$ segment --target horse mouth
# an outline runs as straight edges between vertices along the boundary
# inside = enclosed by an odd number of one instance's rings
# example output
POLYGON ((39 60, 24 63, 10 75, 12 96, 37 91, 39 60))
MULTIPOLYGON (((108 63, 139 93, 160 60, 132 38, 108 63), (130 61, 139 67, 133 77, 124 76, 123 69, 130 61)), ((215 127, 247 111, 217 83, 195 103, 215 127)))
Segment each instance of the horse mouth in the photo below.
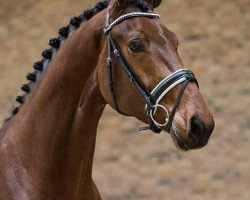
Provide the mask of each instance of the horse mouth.
POLYGON ((191 141, 185 141, 181 136, 181 135, 175 127, 176 126, 173 126, 170 131, 170 133, 175 144, 177 148, 181 150, 182 151, 186 151, 195 149, 199 149, 205 146, 207 144, 204 142, 200 142, 202 141, 194 143, 191 141))
POLYGON ((187 151, 190 150, 188 143, 183 140, 178 132, 173 128, 171 128, 170 133, 175 144, 177 148, 183 151, 187 151))

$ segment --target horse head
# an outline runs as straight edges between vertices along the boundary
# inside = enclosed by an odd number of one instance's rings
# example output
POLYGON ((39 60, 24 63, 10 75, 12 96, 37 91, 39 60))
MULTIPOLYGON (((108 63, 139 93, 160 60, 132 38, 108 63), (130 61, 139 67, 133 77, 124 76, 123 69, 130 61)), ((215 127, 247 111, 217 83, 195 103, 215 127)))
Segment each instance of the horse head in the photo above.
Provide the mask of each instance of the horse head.
POLYGON ((178 37, 161 23, 159 16, 154 13, 154 8, 160 5, 161 0, 149 0, 145 1, 135 0, 112 0, 107 10, 106 25, 104 29, 105 37, 103 37, 103 47, 98 64, 98 79, 100 88, 103 97, 106 102, 119 112, 125 115, 133 116, 150 125, 148 129, 158 133, 164 130, 170 133, 175 143, 180 149, 185 150, 200 148, 206 145, 214 128, 214 121, 205 101, 200 92, 198 82, 193 73, 185 68, 178 53, 178 37))

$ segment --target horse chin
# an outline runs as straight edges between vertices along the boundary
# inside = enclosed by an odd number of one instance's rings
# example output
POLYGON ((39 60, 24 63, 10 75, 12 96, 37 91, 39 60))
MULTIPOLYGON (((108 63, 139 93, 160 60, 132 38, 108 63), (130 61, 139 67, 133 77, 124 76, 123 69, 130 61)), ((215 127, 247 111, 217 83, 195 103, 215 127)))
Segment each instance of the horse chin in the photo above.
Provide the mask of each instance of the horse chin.
POLYGON ((201 142, 203 143, 197 142, 199 143, 192 143, 192 141, 185 141, 182 137, 180 133, 174 125, 173 126, 170 131, 170 133, 174 142, 176 146, 179 150, 184 151, 199 149, 204 147, 207 143, 201 142))
POLYGON ((175 145, 177 148, 178 149, 182 151, 187 151, 192 149, 191 145, 190 145, 189 141, 185 141, 184 137, 183 139, 178 129, 174 123, 173 123, 171 128, 170 131, 169 130, 171 136, 173 140, 175 145))
POLYGON ((173 126, 170 130, 170 133, 174 142, 175 146, 180 150, 182 151, 186 151, 190 150, 189 144, 183 140, 180 134, 177 129, 173 126))

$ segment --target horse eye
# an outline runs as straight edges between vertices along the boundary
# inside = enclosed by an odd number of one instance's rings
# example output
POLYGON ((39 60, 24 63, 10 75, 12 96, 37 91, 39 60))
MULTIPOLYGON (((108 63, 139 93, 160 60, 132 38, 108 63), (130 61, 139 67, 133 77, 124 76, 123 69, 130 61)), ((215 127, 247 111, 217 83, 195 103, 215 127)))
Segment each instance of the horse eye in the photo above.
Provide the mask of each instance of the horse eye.
POLYGON ((138 39, 136 39, 129 42, 129 47, 131 51, 135 52, 139 52, 144 50, 144 46, 142 42, 138 39))

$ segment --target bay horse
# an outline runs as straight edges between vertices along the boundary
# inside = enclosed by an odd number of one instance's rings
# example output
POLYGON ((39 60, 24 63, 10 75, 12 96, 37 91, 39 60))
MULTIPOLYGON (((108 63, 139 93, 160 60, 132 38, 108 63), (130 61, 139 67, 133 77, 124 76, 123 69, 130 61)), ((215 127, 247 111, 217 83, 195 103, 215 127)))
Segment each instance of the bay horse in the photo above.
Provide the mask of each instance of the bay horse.
POLYGON ((92 167, 98 122, 107 103, 120 113, 129 116, 133 116, 149 125, 140 129, 140 132, 147 129, 159 134, 163 130, 170 133, 177 147, 185 151, 200 148, 206 145, 214 128, 213 118, 199 90, 197 81, 193 73, 189 70, 183 69, 183 65, 178 53, 178 40, 175 34, 168 30, 160 21, 160 16, 154 13, 154 8, 160 5, 161 0, 108 0, 96 4, 95 8, 84 11, 80 16, 72 18, 69 25, 60 29, 58 38, 49 41, 51 48, 42 53, 43 59, 34 65, 35 72, 27 74, 28 83, 22 86, 24 94, 16 99, 20 104, 13 112, 0 131, 0 200, 72 200, 100 200, 101 196, 92 178, 92 167))

